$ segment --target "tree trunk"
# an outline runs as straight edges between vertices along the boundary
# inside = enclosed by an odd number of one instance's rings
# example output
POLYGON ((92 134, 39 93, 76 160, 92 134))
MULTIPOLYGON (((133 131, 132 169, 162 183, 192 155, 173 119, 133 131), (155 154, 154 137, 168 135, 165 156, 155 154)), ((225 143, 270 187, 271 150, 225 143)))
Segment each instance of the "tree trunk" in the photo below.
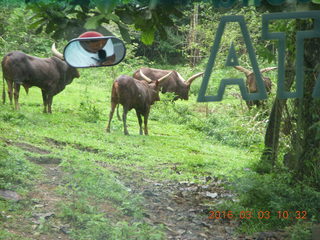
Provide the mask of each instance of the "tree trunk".
POLYGON ((188 45, 190 57, 190 64, 191 66, 195 66, 198 63, 199 59, 199 55, 200 51, 199 50, 196 46, 197 40, 197 30, 198 20, 199 4, 195 2, 193 11, 190 22, 190 29, 188 41, 188 45))
MULTIPOLYGON (((288 166, 293 170, 294 174, 297 179, 307 181, 311 185, 320 187, 320 100, 312 97, 317 77, 320 73, 320 58, 320 38, 305 40, 304 71, 304 97, 300 99, 289 100, 294 102, 293 109, 290 115, 295 116, 291 121, 294 128, 291 132, 291 142, 288 153, 284 156, 288 166)), ((280 127, 283 107, 285 106, 287 100, 276 100, 273 105, 269 119, 269 123, 266 131, 265 140, 265 149, 261 157, 262 166, 274 166, 278 155, 278 150, 280 134, 280 127)), ((296 30, 303 30, 312 28, 310 21, 296 20, 296 30)), ((286 71, 286 88, 290 89, 294 79, 295 73, 286 71)), ((286 69, 289 70, 288 66, 292 65, 295 54, 291 54, 291 56, 287 56, 286 69)))
MULTIPOLYGON (((307 40, 305 42, 305 58, 304 65, 306 69, 304 80, 304 98, 299 99, 299 103, 297 106, 298 119, 297 124, 297 138, 293 142, 292 146, 295 151, 295 159, 297 162, 296 167, 294 170, 298 179, 305 181, 308 177, 308 181, 315 185, 320 186, 320 108, 320 100, 312 98, 312 93, 314 89, 317 76, 320 74, 319 68, 320 64, 320 38, 307 40)), ((309 23, 305 22, 302 25, 306 30, 309 23)))
MULTIPOLYGON (((271 167, 275 166, 276 161, 278 156, 278 152, 280 135, 281 125, 284 107, 286 106, 288 100, 282 100, 275 98, 270 114, 268 124, 265 135, 264 145, 265 145, 261 158, 262 167, 266 167, 265 171, 269 171, 271 167)), ((285 88, 287 91, 292 87, 293 81, 295 77, 295 73, 291 66, 295 56, 294 51, 287 54, 286 66, 285 83, 286 84, 285 88)))
POLYGON ((274 166, 278 155, 279 138, 280 134, 280 128, 282 116, 283 107, 285 103, 285 100, 283 100, 275 99, 272 108, 269 118, 269 120, 265 136, 264 144, 265 144, 264 150, 262 154, 261 159, 263 166, 267 168, 266 170, 268 171, 270 167, 274 166))

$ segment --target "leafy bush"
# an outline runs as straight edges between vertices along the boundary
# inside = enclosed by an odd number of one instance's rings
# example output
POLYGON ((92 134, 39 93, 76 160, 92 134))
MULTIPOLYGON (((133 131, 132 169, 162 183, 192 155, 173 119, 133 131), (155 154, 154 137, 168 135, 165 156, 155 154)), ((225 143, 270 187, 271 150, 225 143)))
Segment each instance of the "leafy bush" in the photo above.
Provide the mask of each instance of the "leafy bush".
POLYGON ((92 101, 86 100, 88 101, 84 101, 80 102, 80 107, 79 107, 81 114, 83 120, 87 122, 89 122, 96 123, 100 118, 100 111, 95 105, 92 101))
POLYGON ((1 56, 13 50, 20 50, 32 55, 43 56, 47 56, 51 55, 50 51, 52 42, 50 39, 49 34, 41 33, 37 33, 29 28, 30 24, 31 24, 30 20, 32 17, 32 13, 23 7, 15 8, 8 6, 4 8, 6 19, 4 19, 5 22, 0 39, 0 47, 1 56))
POLYGON ((87 85, 86 88, 83 94, 82 100, 80 103, 79 109, 81 117, 84 121, 89 122, 96 123, 100 118, 100 111, 96 104, 95 100, 91 100, 93 99, 89 96, 87 85))
POLYGON ((305 223, 300 221, 298 223, 291 227, 289 227, 288 226, 287 231, 291 233, 290 239, 293 240, 308 240, 312 239, 312 234, 311 232, 312 224, 308 223, 310 222, 305 223))

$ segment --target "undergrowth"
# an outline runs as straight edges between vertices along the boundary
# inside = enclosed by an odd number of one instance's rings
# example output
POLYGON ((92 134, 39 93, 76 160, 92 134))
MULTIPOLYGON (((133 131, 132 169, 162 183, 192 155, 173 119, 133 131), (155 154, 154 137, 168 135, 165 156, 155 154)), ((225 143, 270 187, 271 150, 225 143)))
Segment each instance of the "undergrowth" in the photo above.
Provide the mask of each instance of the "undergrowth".
POLYGON ((286 169, 276 170, 270 174, 262 175, 250 170, 244 177, 234 179, 231 189, 238 195, 238 201, 224 203, 219 207, 232 211, 240 217, 241 214, 239 231, 249 233, 285 229, 286 227, 291 239, 311 239, 311 229, 313 225, 319 223, 320 219, 320 192, 302 182, 296 182, 286 169))
POLYGON ((143 217, 142 199, 138 196, 133 195, 130 190, 118 181, 112 173, 103 168, 96 165, 93 161, 89 161, 85 159, 75 159, 66 161, 61 165, 65 171, 69 173, 66 179, 68 183, 60 189, 60 193, 67 197, 70 201, 60 204, 61 213, 60 214, 61 219, 72 226, 71 235, 74 239, 95 239, 99 240, 110 239, 164 239, 163 230, 159 227, 153 227, 144 222, 143 217))

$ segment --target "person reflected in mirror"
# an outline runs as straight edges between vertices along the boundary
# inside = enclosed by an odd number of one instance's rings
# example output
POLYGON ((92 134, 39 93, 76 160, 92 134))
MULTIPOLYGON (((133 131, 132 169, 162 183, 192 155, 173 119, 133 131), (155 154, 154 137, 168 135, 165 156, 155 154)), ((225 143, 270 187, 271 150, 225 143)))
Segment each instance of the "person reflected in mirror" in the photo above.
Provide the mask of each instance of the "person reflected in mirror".
POLYGON ((83 67, 106 66, 111 65, 115 62, 116 56, 115 58, 114 47, 111 39, 97 39, 104 36, 100 33, 92 31, 82 33, 77 40, 73 42, 66 48, 64 53, 66 59, 68 63, 74 67, 83 67), (94 39, 87 40, 85 39, 81 40, 81 38, 98 38, 94 39))
MULTIPOLYGON (((81 46, 88 52, 96 54, 96 56, 91 56, 92 59, 96 61, 97 65, 111 65, 113 64, 115 60, 114 47, 111 39, 102 39, 94 40, 95 39, 91 40, 80 41, 81 46)), ((79 36, 80 38, 96 35, 95 32, 88 32, 79 36)))

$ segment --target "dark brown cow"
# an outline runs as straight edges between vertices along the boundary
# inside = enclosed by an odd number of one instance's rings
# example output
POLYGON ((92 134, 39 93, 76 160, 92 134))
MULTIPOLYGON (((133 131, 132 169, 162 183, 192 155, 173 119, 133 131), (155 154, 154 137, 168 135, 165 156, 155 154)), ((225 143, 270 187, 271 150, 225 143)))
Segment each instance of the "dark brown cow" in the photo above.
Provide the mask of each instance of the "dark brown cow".
MULTIPOLYGON (((239 66, 234 66, 234 68, 242 72, 246 75, 246 85, 248 89, 249 93, 256 93, 257 91, 257 87, 256 80, 254 72, 243 67, 239 66)), ((272 93, 271 92, 272 86, 272 82, 270 78, 262 76, 264 84, 265 87, 268 94, 272 93)), ((262 103, 262 102, 258 100, 254 100, 256 101, 246 101, 248 108, 250 108, 254 105, 256 105, 258 107, 263 104, 262 103)), ((262 73, 277 69, 277 67, 269 67, 267 68, 261 69, 260 71, 261 75, 262 73)))
POLYGON ((126 121, 127 112, 135 108, 140 128, 139 134, 141 135, 143 134, 142 127, 142 119, 141 115, 145 116, 144 117, 144 134, 148 136, 148 129, 147 124, 151 105, 156 101, 160 101, 159 94, 159 84, 169 78, 172 72, 170 72, 161 78, 154 81, 147 82, 138 80, 126 75, 122 75, 115 80, 112 87, 111 102, 111 107, 108 124, 106 130, 108 132, 110 132, 110 125, 116 106, 120 103, 123 107, 123 116, 124 134, 129 135, 127 128, 126 121))
POLYGON ((160 84, 162 91, 162 93, 171 92, 175 93, 176 96, 175 96, 174 100, 181 99, 188 100, 190 87, 192 83, 196 78, 200 77, 203 73, 203 72, 195 74, 196 75, 191 76, 188 80, 184 80, 183 78, 177 71, 165 70, 151 68, 147 68, 143 67, 145 68, 141 68, 134 73, 133 77, 139 80, 144 80, 146 79, 141 76, 140 71, 149 79, 151 80, 156 79, 158 79, 164 76, 170 72, 172 72, 171 76, 168 79, 168 80, 160 84))
POLYGON ((74 78, 78 78, 80 75, 76 68, 70 67, 63 59, 63 55, 57 51, 53 43, 52 50, 55 56, 48 58, 40 58, 28 55, 19 51, 13 51, 4 56, 2 61, 3 81, 3 102, 5 102, 5 89, 4 78, 7 83, 10 102, 12 105, 12 96, 14 95, 15 108, 16 110, 20 109, 19 100, 19 93, 21 84, 28 94, 29 87, 36 86, 40 88, 42 92, 43 103, 44 107, 44 113, 52 113, 51 109, 53 97, 64 89, 66 85, 70 84, 74 78))

